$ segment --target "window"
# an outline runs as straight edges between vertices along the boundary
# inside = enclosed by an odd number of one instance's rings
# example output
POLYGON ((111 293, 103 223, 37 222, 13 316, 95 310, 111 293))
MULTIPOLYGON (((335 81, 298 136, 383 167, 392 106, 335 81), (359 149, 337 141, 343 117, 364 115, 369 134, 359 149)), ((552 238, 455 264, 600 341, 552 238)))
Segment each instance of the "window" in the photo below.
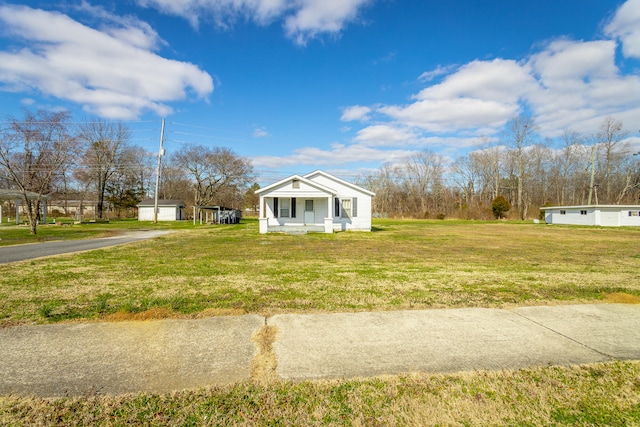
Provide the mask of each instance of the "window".
POLYGON ((295 178, 292 182, 292 188, 297 189, 301 188, 300 187, 300 181, 296 179, 295 178))
POLYGON ((314 200, 305 200, 305 211, 309 212, 313 212, 314 210, 314 200))
POLYGON ((580 213, 580 215, 587 215, 587 210, 581 210, 580 213))
POLYGON ((279 216, 285 218, 290 217, 290 204, 291 200, 287 198, 283 198, 280 200, 279 207, 279 216))
POLYGON ((341 217, 343 218, 347 218, 351 217, 352 206, 351 199, 345 199, 341 200, 341 217))
POLYGON ((630 211, 628 212, 629 216, 640 216, 640 212, 636 211, 630 211))
POLYGON ((560 210, 560 215, 566 215, 566 210, 560 210))

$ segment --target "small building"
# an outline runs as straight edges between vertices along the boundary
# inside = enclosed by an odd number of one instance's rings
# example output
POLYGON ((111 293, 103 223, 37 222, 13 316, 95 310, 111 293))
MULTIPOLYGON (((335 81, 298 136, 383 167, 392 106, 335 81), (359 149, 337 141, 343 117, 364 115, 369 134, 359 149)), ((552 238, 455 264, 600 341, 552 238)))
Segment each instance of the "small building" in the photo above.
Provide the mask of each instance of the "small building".
MULTIPOLYGON (((186 206, 184 202, 180 200, 158 200, 158 210, 157 221, 168 221, 185 220, 185 212, 186 206)), ((138 221, 154 221, 154 215, 155 199, 144 199, 137 205, 138 209, 138 221)))
POLYGON ((277 232, 320 232, 329 233, 348 230, 363 231, 371 231, 372 192, 322 171, 318 170, 303 176, 294 175, 255 191, 259 196, 259 225, 260 233, 277 232))
POLYGON ((640 226, 640 205, 585 205, 583 206, 560 206, 544 207, 540 208, 545 214, 545 220, 547 224, 583 225, 592 226, 640 226))

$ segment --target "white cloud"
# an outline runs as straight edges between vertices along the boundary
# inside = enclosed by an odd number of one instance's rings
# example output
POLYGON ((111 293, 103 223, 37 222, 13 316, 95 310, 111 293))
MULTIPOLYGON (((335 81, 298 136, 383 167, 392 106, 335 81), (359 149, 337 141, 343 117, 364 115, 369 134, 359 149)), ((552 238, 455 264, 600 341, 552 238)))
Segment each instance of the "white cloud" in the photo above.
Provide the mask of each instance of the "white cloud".
POLYGON ((628 57, 640 58, 640 0, 627 0, 617 11, 612 19, 605 28, 605 33, 610 36, 618 38, 622 41, 623 53, 628 57))
POLYGON ((178 16, 187 19, 196 29, 202 21, 212 20, 220 28, 227 28, 232 26, 238 18, 249 19, 261 25, 266 25, 278 19, 283 20, 283 27, 286 35, 298 44, 303 45, 309 40, 321 34, 339 34, 346 24, 356 20, 360 9, 372 0, 136 0, 140 6, 155 8, 166 14, 178 16))
POLYGON ((406 158, 415 153, 413 150, 383 150, 375 148, 362 144, 355 144, 347 145, 334 143, 329 150, 325 150, 314 147, 304 147, 294 150, 292 154, 288 156, 258 156, 252 157, 252 163, 256 169, 265 168, 283 168, 292 166, 309 165, 317 166, 334 165, 343 165, 362 162, 390 162, 399 161, 406 158))
MULTIPOLYGON (((34 9, 24 6, 0 5, 0 21, 4 27, 4 33, 26 44, 20 49, 0 52, 0 89, 11 91, 36 90, 50 96, 80 104, 87 111, 107 118, 134 118, 149 110, 163 116, 172 112, 167 102, 185 99, 192 94, 200 98, 206 98, 213 90, 212 78, 193 64, 166 59, 152 52, 160 41, 156 33, 139 21, 132 19, 120 19, 116 27, 104 28, 100 31, 82 24, 61 13, 34 9)), ((98 8, 93 8, 94 16, 106 13, 98 8)))
POLYGON ((568 80, 602 78, 612 77, 616 75, 618 70, 614 62, 616 46, 614 42, 609 40, 586 42, 561 39, 550 43, 543 51, 532 56, 530 61, 535 71, 546 86, 556 85, 562 85, 568 80))
POLYGON ((353 140, 369 147, 374 146, 396 147, 414 144, 420 139, 415 133, 408 129, 404 128, 400 128, 383 124, 370 126, 358 131, 357 135, 353 140))
POLYGON ((450 65, 446 66, 438 65, 435 69, 430 71, 424 72, 418 77, 418 80, 425 83, 429 82, 440 76, 448 74, 456 67, 454 65, 450 65))
POLYGON ((263 138, 269 136, 269 134, 266 129, 265 127, 255 127, 253 132, 253 136, 256 138, 263 138))
MULTIPOLYGON (((376 113, 376 118, 381 118, 377 126, 385 125, 387 129, 401 129, 414 134, 416 143, 423 143, 428 136, 444 136, 495 135, 510 118, 526 111, 532 115, 543 136, 558 136, 565 128, 587 133, 595 131, 605 117, 614 115, 630 127, 639 127, 640 76, 636 74, 625 74, 616 63, 617 46, 615 40, 576 41, 561 37, 548 43, 526 58, 519 61, 501 58, 488 61, 475 60, 459 67, 438 66, 435 70, 424 72, 417 80, 427 86, 411 98, 408 104, 372 106, 369 115, 376 113), (435 85, 429 83, 440 75, 445 77, 435 85)), ((608 34, 618 35, 626 45, 626 53, 631 51, 640 27, 640 0, 629 0, 618 11, 607 27, 608 34)), ((367 135, 377 128, 366 127, 360 133, 367 135)), ((444 144, 461 144, 453 138, 444 144)))
POLYGON ((370 107, 355 105, 357 106, 353 106, 347 107, 343 109, 343 113, 340 120, 345 122, 352 121, 357 121, 359 120, 364 121, 368 120, 368 114, 372 111, 370 107))
POLYGON ((297 3, 300 7, 295 10, 295 13, 286 17, 284 26, 287 35, 293 39, 299 44, 305 44, 309 38, 313 38, 321 33, 331 33, 338 34, 342 29, 345 23, 355 20, 359 8, 369 0, 303 0, 297 3))

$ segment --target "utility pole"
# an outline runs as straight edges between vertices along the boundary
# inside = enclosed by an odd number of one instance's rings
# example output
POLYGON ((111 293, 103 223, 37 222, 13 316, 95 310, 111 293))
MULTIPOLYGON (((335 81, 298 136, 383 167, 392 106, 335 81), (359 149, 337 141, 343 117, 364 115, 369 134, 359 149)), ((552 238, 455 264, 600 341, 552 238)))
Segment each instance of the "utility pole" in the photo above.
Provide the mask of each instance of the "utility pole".
POLYGON ((160 140, 157 165, 156 176, 155 190, 154 199, 154 224, 156 224, 158 220, 158 199, 159 185, 161 169, 161 160, 164 153, 163 145, 165 124, 165 120, 163 117, 162 122, 160 140))

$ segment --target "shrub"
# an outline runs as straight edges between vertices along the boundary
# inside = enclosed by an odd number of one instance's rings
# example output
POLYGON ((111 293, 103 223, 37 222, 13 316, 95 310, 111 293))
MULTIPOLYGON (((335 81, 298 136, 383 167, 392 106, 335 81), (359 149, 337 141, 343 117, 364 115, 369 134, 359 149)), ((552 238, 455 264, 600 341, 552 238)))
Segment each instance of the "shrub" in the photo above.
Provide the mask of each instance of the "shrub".
POLYGON ((498 195, 492 202, 492 211, 495 218, 500 219, 505 217, 505 213, 510 210, 511 206, 508 200, 501 195, 498 195))

